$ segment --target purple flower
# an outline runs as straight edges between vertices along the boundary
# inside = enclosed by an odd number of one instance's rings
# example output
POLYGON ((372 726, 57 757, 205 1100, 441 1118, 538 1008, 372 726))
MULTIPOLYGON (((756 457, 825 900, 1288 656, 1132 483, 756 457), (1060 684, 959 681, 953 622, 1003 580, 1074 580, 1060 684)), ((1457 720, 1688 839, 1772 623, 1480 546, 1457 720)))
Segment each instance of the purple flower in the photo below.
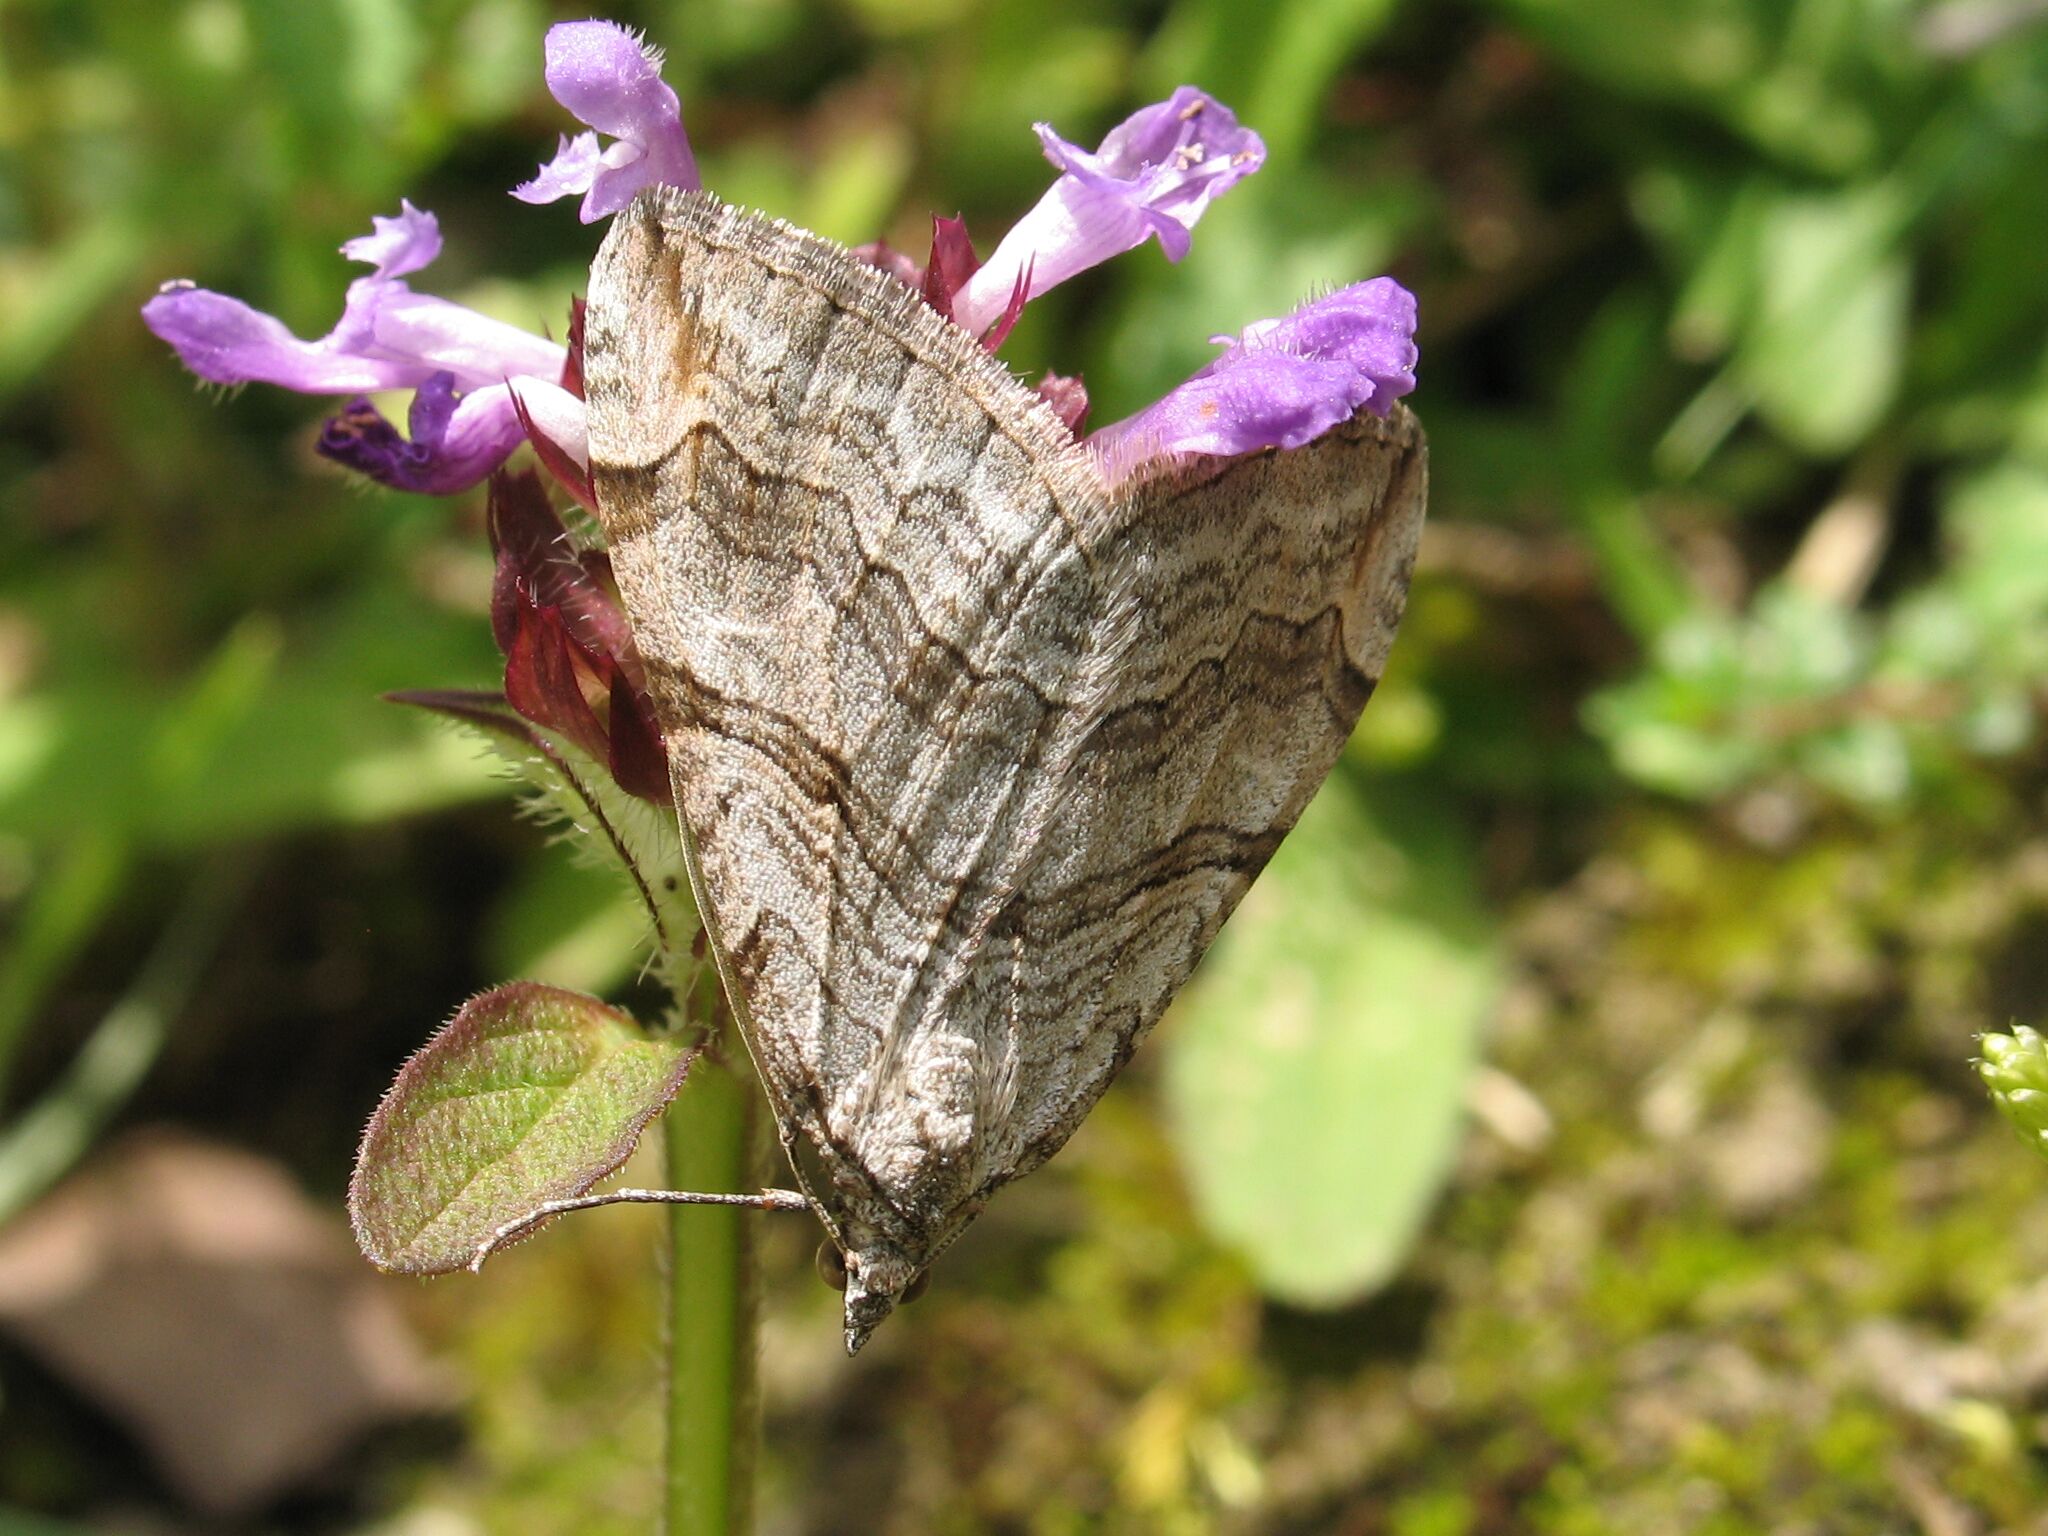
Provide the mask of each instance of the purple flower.
POLYGON ((402 276, 426 267, 439 253, 440 240, 435 218, 406 202, 399 217, 374 219, 374 233, 345 243, 343 254, 375 265, 373 273, 350 284, 341 319, 328 335, 310 343, 293 336, 281 322, 233 298, 182 282, 169 283, 142 308, 145 321, 199 377, 224 385, 260 381, 312 394, 417 387, 436 373, 449 372, 461 387, 471 388, 517 376, 558 379, 566 354, 559 345, 446 300, 412 292, 402 276))
POLYGON ((694 190, 702 184, 682 123, 679 99, 660 77, 661 59, 635 36, 614 23, 593 20, 556 24, 547 33, 545 76, 550 92, 561 105, 595 131, 560 140, 557 155, 512 194, 535 205, 583 193, 580 219, 587 224, 620 211, 643 188, 661 183, 694 190), (597 134, 611 135, 615 142, 600 150, 597 134))
POLYGON ((480 483, 528 437, 528 424, 579 462, 587 460, 582 402, 558 386, 532 378, 457 394, 453 374, 444 371, 428 378, 417 390, 408 414, 407 435, 401 436, 366 397, 358 396, 340 414, 328 420, 317 445, 318 453, 398 490, 447 495, 480 483))
POLYGON ((1028 301, 1081 271, 1156 236, 1169 260, 1178 261, 1189 249, 1191 229, 1212 200, 1263 164, 1264 147, 1256 132, 1240 127, 1232 113, 1205 93, 1184 85, 1166 101, 1143 108, 1110 132, 1093 154, 1059 137, 1046 124, 1035 125, 1047 157, 1062 173, 1036 206, 1008 232, 989 259, 958 289, 952 318, 979 336, 1002 317, 1020 288, 1028 301))
MULTIPOLYGON (((569 350, 445 300, 412 292, 404 278, 434 261, 442 246, 435 218, 407 204, 342 250, 374 270, 350 285, 341 318, 329 335, 307 342, 243 302, 184 283, 170 284, 144 307, 145 320, 201 377, 228 385, 254 381, 355 398, 325 426, 320 452, 391 486, 439 494, 473 486, 525 441, 583 504, 593 505, 578 358, 569 350), (365 396, 394 387, 416 390, 403 434, 365 396)), ((852 252, 895 276, 993 350, 1026 302, 1087 267, 1156 237, 1169 260, 1180 260, 1207 205, 1264 162, 1262 141, 1205 92, 1186 86, 1125 119, 1090 153, 1038 124, 1043 150, 1061 174, 982 265, 959 219, 934 219, 930 259, 923 265, 880 244, 852 252)), ((1414 300, 1388 278, 1354 286, 1223 341, 1224 353, 1160 401, 1087 439, 1112 480, 1157 457, 1195 453, 1228 455, 1304 444, 1361 408, 1383 413, 1414 385, 1414 300)), ((554 97, 592 130, 562 140, 557 155, 513 195, 533 204, 580 194, 585 223, 616 213, 648 185, 700 186, 676 95, 660 78, 660 58, 621 26, 597 20, 558 24, 547 32, 545 78, 554 97)), ((1039 391, 1077 436, 1089 407, 1081 379, 1048 374, 1039 391)))
POLYGON ((1383 417, 1414 386, 1416 305, 1413 296, 1391 278, 1383 277, 1342 288, 1279 319, 1256 322, 1236 337, 1214 337, 1226 350, 1156 403, 1091 435, 1087 443, 1112 481, 1126 477, 1146 461, 1172 454, 1236 455, 1265 449, 1301 447, 1363 408, 1383 417))
POLYGON ((411 413, 414 436, 409 443, 360 399, 330 425, 321 450, 400 488, 461 489, 476 483, 517 446, 522 436, 511 396, 514 383, 526 408, 565 444, 580 447, 584 437, 581 403, 560 387, 567 351, 553 342, 441 298, 414 293, 403 277, 432 263, 442 246, 435 217, 405 203, 398 217, 373 219, 373 233, 345 243, 342 253, 373 265, 373 273, 350 284, 339 323, 314 342, 299 339, 279 321, 239 300, 182 282, 170 283, 143 307, 143 319, 199 377, 221 384, 267 383, 307 393, 344 394, 409 387, 423 391, 411 413))

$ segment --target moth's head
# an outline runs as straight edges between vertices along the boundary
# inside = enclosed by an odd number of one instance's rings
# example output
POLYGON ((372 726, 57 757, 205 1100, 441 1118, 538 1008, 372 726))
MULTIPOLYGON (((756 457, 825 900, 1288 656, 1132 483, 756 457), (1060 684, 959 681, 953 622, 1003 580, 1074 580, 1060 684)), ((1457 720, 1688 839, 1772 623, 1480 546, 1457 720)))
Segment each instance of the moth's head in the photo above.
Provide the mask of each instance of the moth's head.
POLYGON ((893 1245, 879 1243, 851 1248, 842 1257, 845 1276, 844 1334, 848 1355, 856 1354, 874 1330, 914 1288, 920 1289, 921 1272, 893 1245))

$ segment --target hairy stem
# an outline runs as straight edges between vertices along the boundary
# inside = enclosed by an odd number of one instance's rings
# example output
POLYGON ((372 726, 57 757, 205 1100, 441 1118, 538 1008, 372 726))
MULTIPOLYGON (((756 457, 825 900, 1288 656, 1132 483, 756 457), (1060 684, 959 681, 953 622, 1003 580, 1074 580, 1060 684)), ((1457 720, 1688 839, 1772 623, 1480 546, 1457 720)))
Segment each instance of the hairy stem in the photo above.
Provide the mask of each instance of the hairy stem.
MULTIPOLYGON (((753 1483, 760 1426, 755 1377, 758 1305, 753 1247, 758 1216, 745 1208, 684 1204, 669 1210, 668 1398, 664 1456, 663 1527, 668 1536, 745 1536, 753 1528, 753 1483)), ((759 1094, 744 1063, 725 1060, 716 1043, 698 1061, 662 1123, 667 1182, 673 1189, 712 1192, 741 1191, 752 1187, 759 1094)))

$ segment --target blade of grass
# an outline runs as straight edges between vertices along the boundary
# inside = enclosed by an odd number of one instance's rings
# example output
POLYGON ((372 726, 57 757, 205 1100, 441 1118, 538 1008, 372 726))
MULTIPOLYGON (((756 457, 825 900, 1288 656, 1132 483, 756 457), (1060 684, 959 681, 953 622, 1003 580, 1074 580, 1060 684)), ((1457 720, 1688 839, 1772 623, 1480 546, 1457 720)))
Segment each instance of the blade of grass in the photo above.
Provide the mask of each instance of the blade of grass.
POLYGON ((0 1137, 0 1224, 11 1218, 64 1175, 145 1078, 227 929, 249 877, 248 859, 238 851, 214 855, 194 880, 128 993, 106 1014, 56 1084, 0 1137))
POLYGON ((96 928, 118 892, 129 861, 123 842, 100 829, 90 829, 72 839, 56 859, 49 875, 33 884, 14 939, 0 965, 0 1095, 5 1087, 28 1024, 49 987, 67 969, 96 928))

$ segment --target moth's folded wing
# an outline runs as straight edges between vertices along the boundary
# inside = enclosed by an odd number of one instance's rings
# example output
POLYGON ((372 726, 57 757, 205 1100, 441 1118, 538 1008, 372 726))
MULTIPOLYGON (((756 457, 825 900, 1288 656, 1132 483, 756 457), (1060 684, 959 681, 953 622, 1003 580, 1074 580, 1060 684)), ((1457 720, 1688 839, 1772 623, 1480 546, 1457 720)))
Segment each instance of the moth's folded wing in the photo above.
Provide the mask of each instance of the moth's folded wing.
POLYGON ((1016 1066, 1015 1102, 1031 1110, 1007 1118, 986 1150, 990 1183, 1027 1171, 1059 1147, 1184 982, 1230 912, 1333 767, 1380 675, 1402 611, 1424 513, 1427 451, 1413 416, 1400 408, 1388 422, 1364 414, 1304 448, 1184 468, 1130 492, 1095 553, 1115 590, 1116 663, 1019 896, 1005 911, 962 991, 961 1012, 988 1012, 1006 998, 1023 1048, 1016 1066))
POLYGON ((817 1142, 848 1200, 876 1191, 919 1240, 976 1186, 974 1145, 1015 1084, 1012 1015, 974 1016, 937 1006, 1009 897, 1082 737, 1083 708, 1099 694, 1102 574, 1084 550, 1111 512, 1098 475, 1048 409, 908 288, 812 237, 697 194, 644 199, 617 221, 593 275, 586 353, 593 469, 616 572, 648 670, 707 917, 758 1064, 784 1122, 817 1142))

